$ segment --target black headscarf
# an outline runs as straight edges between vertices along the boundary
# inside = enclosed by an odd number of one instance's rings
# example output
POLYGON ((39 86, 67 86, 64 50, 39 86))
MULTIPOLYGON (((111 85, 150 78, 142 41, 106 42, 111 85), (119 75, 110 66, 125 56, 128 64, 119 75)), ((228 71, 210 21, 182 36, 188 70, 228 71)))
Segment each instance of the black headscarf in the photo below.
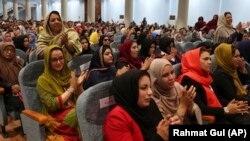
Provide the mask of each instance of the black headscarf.
POLYGON ((152 44, 155 44, 155 50, 156 48, 156 42, 152 41, 154 40, 148 39, 146 38, 142 43, 141 45, 140 56, 143 61, 148 57, 150 57, 149 52, 150 48, 152 44))
POLYGON ((16 48, 23 50, 25 53, 29 47, 25 47, 24 44, 24 39, 29 37, 27 36, 29 35, 22 35, 15 37, 13 40, 13 42, 16 48))
POLYGON ((110 49, 112 53, 112 48, 111 50, 110 46, 104 45, 105 46, 101 46, 98 50, 95 51, 91 60, 91 61, 90 65, 89 70, 100 68, 107 68, 111 66, 108 66, 105 64, 103 56, 105 51, 107 50, 105 49, 110 49))
POLYGON ((109 38, 109 36, 105 35, 101 35, 99 39, 99 46, 102 46, 103 44, 104 38, 107 37, 109 38))
POLYGON ((84 39, 88 42, 88 46, 87 50, 84 50, 83 48, 81 55, 86 54, 93 54, 94 53, 92 49, 91 51, 90 44, 90 43, 88 39, 88 38, 83 35, 83 36, 80 37, 80 41, 82 41, 84 39))
POLYGON ((137 103, 139 94, 139 79, 143 76, 147 75, 146 76, 150 77, 147 71, 143 70, 131 70, 120 76, 116 77, 113 81, 111 89, 111 95, 114 95, 116 103, 120 106, 123 107, 136 122, 139 126, 142 132, 145 141, 149 141, 156 133, 156 126, 158 125, 159 121, 163 119, 163 118, 157 106, 154 101, 155 100, 151 100, 149 107, 145 108, 141 109, 143 108, 138 107, 137 103))
POLYGON ((174 43, 174 39, 172 38, 166 37, 162 37, 159 42, 159 46, 160 50, 168 54, 170 54, 170 49, 171 51, 170 47, 171 48, 170 44, 173 43, 174 46, 175 44, 174 43))
POLYGON ((249 63, 250 63, 250 40, 244 40, 246 41, 241 41, 237 46, 238 50, 239 48, 240 54, 243 58, 244 57, 245 60, 249 63))

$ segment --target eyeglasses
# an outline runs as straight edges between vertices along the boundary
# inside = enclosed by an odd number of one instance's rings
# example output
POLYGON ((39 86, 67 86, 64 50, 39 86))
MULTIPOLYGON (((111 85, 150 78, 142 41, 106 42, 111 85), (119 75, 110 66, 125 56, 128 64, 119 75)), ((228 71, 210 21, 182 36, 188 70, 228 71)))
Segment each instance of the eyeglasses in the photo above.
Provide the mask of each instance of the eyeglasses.
POLYGON ((6 52, 9 52, 14 53, 15 51, 15 49, 11 48, 7 48, 3 50, 6 52))
POLYGON ((109 39, 104 39, 104 41, 109 41, 109 39))
POLYGON ((63 57, 60 57, 56 58, 51 58, 51 62, 53 62, 54 63, 59 61, 60 62, 61 62, 65 59, 63 57))

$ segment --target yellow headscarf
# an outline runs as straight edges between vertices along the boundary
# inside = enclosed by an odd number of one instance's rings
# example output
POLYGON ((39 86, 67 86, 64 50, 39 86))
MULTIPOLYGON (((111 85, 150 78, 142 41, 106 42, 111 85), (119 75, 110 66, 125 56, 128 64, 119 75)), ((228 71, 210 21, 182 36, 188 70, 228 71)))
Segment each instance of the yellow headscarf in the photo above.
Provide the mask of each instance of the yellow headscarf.
POLYGON ((237 89, 237 94, 240 95, 245 95, 247 94, 247 90, 245 89, 244 88, 238 76, 237 70, 238 69, 234 67, 233 64, 232 60, 233 56, 232 52, 232 48, 231 44, 221 43, 215 50, 215 58, 216 64, 220 66, 221 67, 233 77, 233 79, 235 86, 237 89))
POLYGON ((91 46, 93 44, 98 44, 99 40, 99 35, 96 31, 94 32, 90 35, 90 42, 91 46))

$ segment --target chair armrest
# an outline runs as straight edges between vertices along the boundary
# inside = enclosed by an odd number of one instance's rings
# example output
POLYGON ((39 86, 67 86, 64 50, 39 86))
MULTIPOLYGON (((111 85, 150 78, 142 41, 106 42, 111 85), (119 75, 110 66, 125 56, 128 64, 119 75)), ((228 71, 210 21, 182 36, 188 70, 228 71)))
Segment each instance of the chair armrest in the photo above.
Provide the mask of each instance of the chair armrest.
POLYGON ((202 115, 202 120, 208 122, 206 123, 213 124, 214 123, 216 119, 215 116, 209 115, 202 115))
POLYGON ((0 94, 4 94, 4 90, 5 91, 3 87, 0 87, 0 94))
POLYGON ((22 111, 22 114, 26 115, 28 117, 33 118, 31 119, 35 120, 41 125, 46 123, 48 119, 46 115, 45 117, 45 115, 28 109, 26 109, 22 111))

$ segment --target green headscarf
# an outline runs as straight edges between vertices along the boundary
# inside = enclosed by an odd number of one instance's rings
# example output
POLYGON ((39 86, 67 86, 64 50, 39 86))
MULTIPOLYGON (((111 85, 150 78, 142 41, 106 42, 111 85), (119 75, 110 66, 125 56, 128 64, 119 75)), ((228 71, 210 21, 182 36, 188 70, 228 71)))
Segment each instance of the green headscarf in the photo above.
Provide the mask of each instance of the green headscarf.
POLYGON ((247 94, 247 90, 245 89, 244 88, 238 76, 237 70, 238 69, 234 67, 233 64, 232 60, 233 56, 232 52, 232 48, 231 44, 221 43, 215 50, 215 58, 216 64, 223 68, 224 70, 232 76, 235 86, 237 89, 237 94, 240 95, 245 95, 247 94))
MULTIPOLYGON (((43 89, 49 93, 56 93, 57 95, 61 95, 64 91, 63 87, 64 88, 65 88, 69 86, 70 82, 71 75, 70 70, 67 65, 66 62, 66 60, 64 66, 60 74, 59 75, 52 71, 52 69, 50 63, 50 58, 51 50, 55 48, 57 48, 61 50, 62 48, 57 45, 52 45, 48 47, 47 47, 45 51, 44 62, 45 69, 44 67, 44 73, 39 77, 38 82, 40 84, 43 89), (46 86, 49 84, 51 86, 46 86)), ((65 59, 65 56, 64 57, 65 59)))

